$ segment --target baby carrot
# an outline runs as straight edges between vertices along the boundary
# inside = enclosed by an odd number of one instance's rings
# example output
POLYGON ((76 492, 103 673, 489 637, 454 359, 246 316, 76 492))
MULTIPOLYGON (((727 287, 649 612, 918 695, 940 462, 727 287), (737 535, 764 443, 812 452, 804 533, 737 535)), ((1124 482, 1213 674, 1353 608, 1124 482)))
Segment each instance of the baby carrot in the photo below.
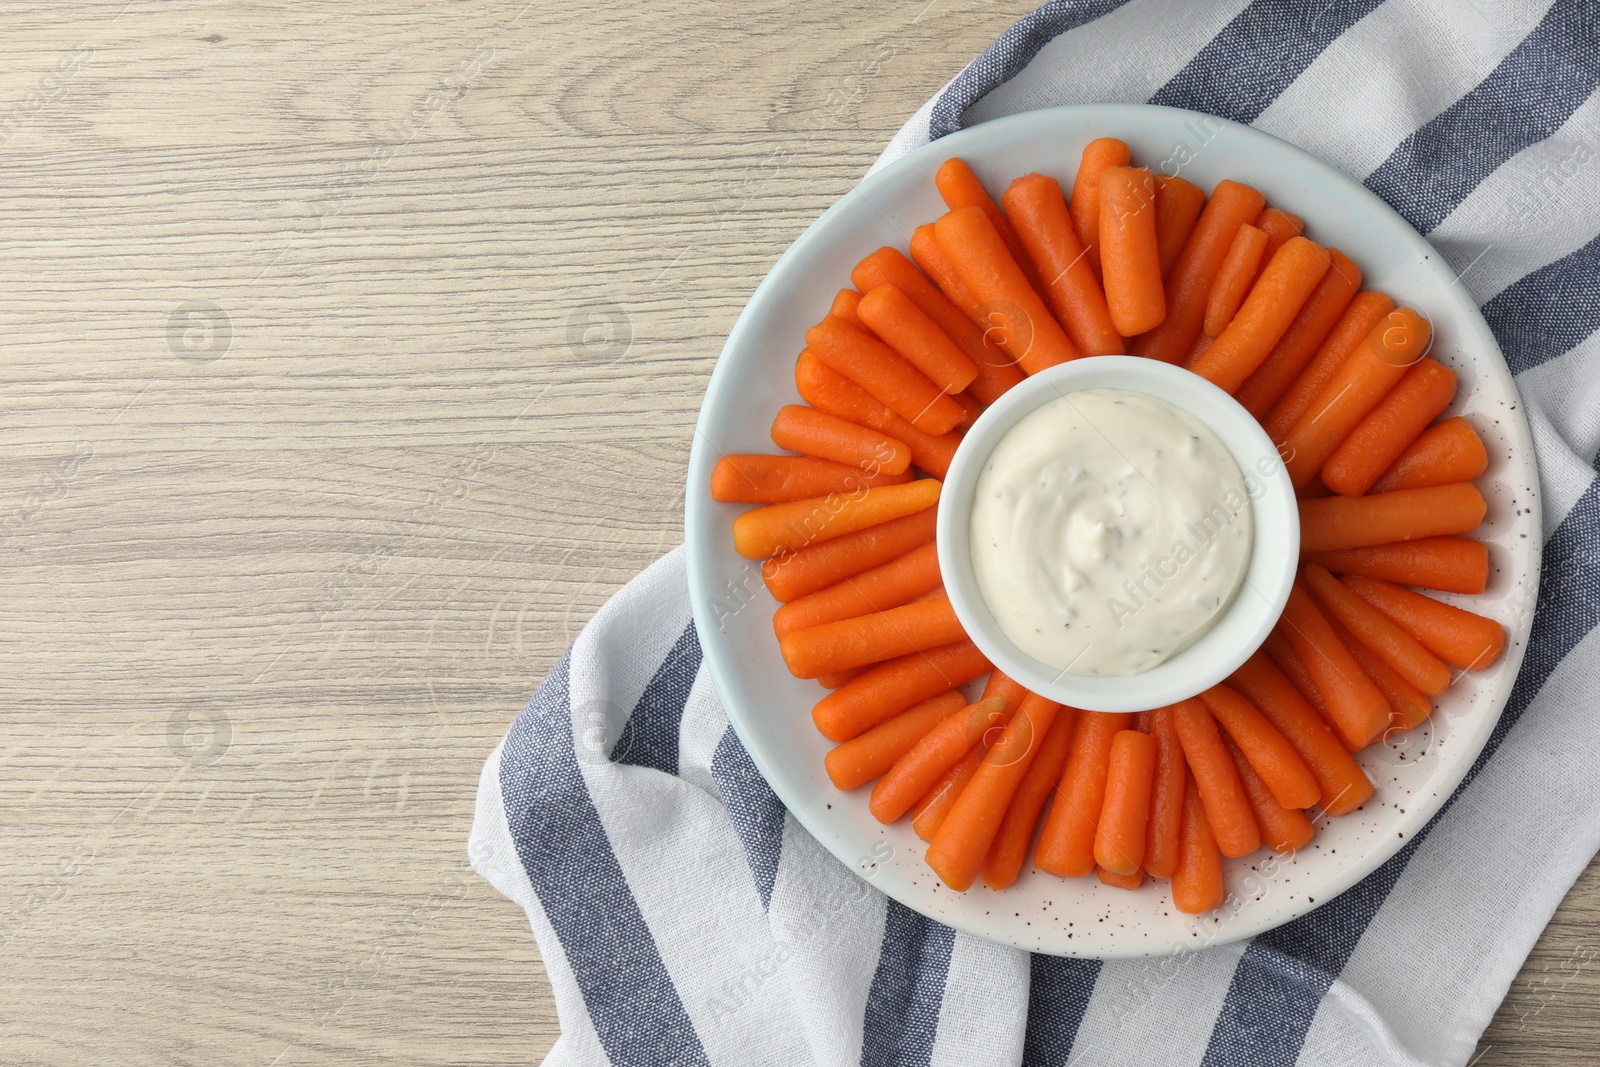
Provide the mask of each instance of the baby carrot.
POLYGON ((1285 807, 1298 809, 1312 807, 1320 798, 1320 786, 1289 740, 1247 699, 1225 684, 1220 684, 1202 693, 1201 698, 1226 733, 1237 743, 1278 800, 1285 807))
POLYGON ((1039 279, 1019 237, 1011 223, 964 160, 952 156, 936 170, 935 184, 949 210, 971 206, 978 207, 988 217, 1011 255, 1036 289, 1040 288, 1039 279))
POLYGON ((1079 357, 1076 349, 1011 256, 985 214, 977 207, 965 207, 944 215, 934 224, 938 243, 947 254, 968 290, 1001 325, 994 337, 1028 375, 1079 357))
POLYGON ((1104 169, 1099 180, 1100 218, 1098 228, 1105 295, 1113 324, 1122 336, 1138 335, 1156 326, 1166 314, 1155 221, 1155 185, 1148 169, 1118 166, 1104 169))
POLYGON ((1360 268, 1337 248, 1329 248, 1330 266, 1282 337, 1259 367, 1241 385, 1234 397, 1259 421, 1264 421, 1267 414, 1309 362, 1354 298, 1362 279, 1360 268))
POLYGON ((1181 364, 1186 368, 1191 368, 1199 359, 1202 354, 1211 346, 1213 339, 1202 331, 1196 334, 1194 343, 1181 364))
POLYGON ((1343 585, 1326 569, 1316 564, 1308 564, 1304 571, 1306 585, 1330 617, 1348 629, 1352 634, 1416 687, 1429 695, 1441 694, 1451 681, 1449 668, 1400 627, 1343 585))
POLYGON ((959 429, 964 430, 970 427, 983 412, 984 406, 968 392, 950 394, 962 407, 964 411, 964 416, 962 422, 958 424, 959 429))
POLYGON ((832 690, 841 687, 866 671, 867 667, 857 667, 820 676, 815 680, 825 688, 832 690))
POLYGON ((1483 543, 1461 537, 1429 537, 1414 540, 1340 550, 1306 552, 1304 560, 1324 567, 1336 574, 1348 574, 1381 579, 1399 584, 1466 594, 1480 594, 1486 589, 1488 572, 1488 550, 1483 543))
POLYGON ((1273 207, 1266 207, 1255 221, 1255 225, 1265 233, 1268 239, 1264 259, 1268 260, 1285 244, 1294 237, 1301 236, 1304 231, 1304 224, 1300 217, 1273 207))
POLYGON ((822 734, 832 741, 847 741, 913 705, 966 683, 989 669, 991 665, 971 641, 963 640, 939 649, 911 654, 876 666, 822 699, 813 709, 813 720, 822 734))
POLYGON ((916 427, 930 434, 943 434, 954 428, 964 415, 962 409, 919 371, 882 342, 831 314, 806 333, 807 348, 829 366, 854 381, 873 397, 916 427))
POLYGON ((935 539, 937 508, 930 507, 918 513, 766 561, 761 568, 764 583, 776 600, 787 602, 845 580, 864 571, 883 564, 935 539))
POLYGON ((1360 750, 1387 726, 1390 709, 1385 698, 1337 638, 1327 621, 1300 582, 1296 581, 1278 625, 1327 703, 1332 726, 1350 750, 1360 750))
POLYGON ((1320 246, 1299 236, 1288 241, 1266 265, 1231 321, 1191 369, 1230 393, 1235 392, 1278 343, 1327 270, 1330 262, 1328 253, 1320 246))
POLYGON ((996 667, 986 680, 980 699, 987 699, 998 697, 1006 701, 1008 710, 1013 711, 1017 710, 1028 693, 1024 687, 996 667))
POLYGON ((1357 548, 1428 537, 1469 533, 1480 524, 1488 508, 1482 495, 1471 482, 1452 485, 1403 490, 1357 497, 1336 497, 1299 501, 1302 552, 1308 553, 1357 548))
POLYGON ((1336 618, 1330 617, 1329 622, 1337 637, 1373 681, 1390 705, 1389 723, 1377 740, 1381 742, 1391 734, 1409 729, 1427 719, 1432 712, 1432 704, 1427 695, 1407 680, 1376 652, 1341 625, 1336 618))
POLYGON ((1371 487, 1371 492, 1382 493, 1400 489, 1422 488, 1458 482, 1470 481, 1487 470, 1488 456, 1481 440, 1465 418, 1456 416, 1426 429, 1401 453, 1371 487))
POLYGON ((829 313, 838 317, 858 328, 866 328, 858 313, 858 306, 862 294, 853 289, 845 288, 838 291, 832 302, 829 313))
POLYGON ((1457 374, 1430 358, 1424 358, 1409 369, 1395 386, 1351 432, 1324 464, 1321 473, 1323 482, 1336 492, 1346 496, 1357 496, 1368 491, 1381 475, 1455 397, 1457 374))
POLYGON ((1273 404, 1262 423, 1272 441, 1281 443, 1299 419, 1320 395, 1351 354, 1395 307, 1393 301, 1383 293, 1361 292, 1352 299, 1305 367, 1273 404))
POLYGON ((1228 679, 1228 683, 1253 704, 1293 745, 1318 783, 1320 808, 1329 816, 1342 815, 1358 807, 1373 795, 1373 785, 1342 743, 1286 674, 1263 651, 1257 651, 1228 679))
POLYGON ((1224 855, 1234 858, 1248 854, 1260 846, 1260 834, 1237 774, 1223 746, 1216 722, 1206 704, 1196 697, 1174 704, 1175 723, 1190 772, 1204 806, 1218 845, 1224 855))
POLYGON ((1144 856, 1144 869, 1153 878, 1170 878, 1177 864, 1181 817, 1187 770, 1171 707, 1161 707, 1150 713, 1149 731, 1156 744, 1156 763, 1144 856))
POLYGON ((1407 631, 1432 653, 1446 662, 1463 669, 1485 669, 1498 659, 1505 646, 1504 629, 1498 621, 1441 602, 1406 588, 1376 579, 1350 576, 1340 579, 1344 585, 1407 631))
POLYGON ((1032 693, 1026 695, 998 741, 988 750, 967 787, 959 795, 945 820, 941 823, 926 854, 927 862, 947 885, 960 892, 968 888, 977 877, 1014 796, 1059 713, 1062 706, 1032 693))
MULTIPOLYGON (((1024 375, 1002 351, 985 343, 983 328, 977 324, 899 250, 885 246, 867 256, 852 271, 851 280, 863 293, 887 284, 899 289, 945 332, 977 368, 977 375, 967 389, 983 404, 992 404, 1007 391, 1023 380, 1024 375)), ((927 229, 927 243, 942 257, 930 225, 927 229)))
POLYGON ((1056 796, 1046 816, 1034 854, 1035 865, 1041 870, 1064 877, 1078 877, 1089 873, 1095 866, 1093 844, 1104 798, 1111 746, 1115 735, 1131 725, 1134 716, 1123 713, 1082 713, 1078 717, 1072 749, 1057 787, 1056 796))
POLYGON ((851 790, 886 773, 894 763, 943 720, 967 706, 967 701, 959 691, 951 690, 908 709, 852 739, 835 746, 825 757, 825 768, 833 784, 840 790, 851 790))
POLYGON ((1125 343, 1112 321, 1106 298, 1077 237, 1057 180, 1036 173, 1015 180, 1001 199, 1028 254, 1040 274, 1042 295, 1076 347, 1085 355, 1123 354, 1126 350, 1125 343))
POLYGON ((905 472, 910 464, 910 450, 904 443, 877 432, 809 407, 800 405, 786 405, 780 409, 771 429, 772 440, 781 448, 805 455, 893 475, 905 472))
POLYGON ((1098 138, 1085 146, 1074 182, 1069 208, 1079 243, 1086 249, 1089 263, 1096 276, 1100 276, 1102 267, 1098 233, 1101 216, 1100 201, 1100 182, 1102 173, 1110 167, 1127 166, 1131 160, 1131 151, 1126 143, 1114 138, 1098 138))
POLYGON ((838 494, 760 507, 742 513, 733 523, 734 550, 747 558, 760 559, 788 553, 921 511, 936 504, 942 483, 932 478, 896 485, 882 486, 852 494, 838 494))
POLYGON ((1004 702, 997 698, 973 704, 942 721, 900 758, 873 788, 869 804, 870 811, 880 822, 891 823, 899 819, 931 788, 940 777, 970 751, 988 730, 1003 723, 1005 715, 1004 702))
MULTIPOLYGON (((1327 701, 1315 683, 1298 654, 1285 637, 1281 625, 1271 631, 1263 642, 1261 649, 1291 682, 1326 725, 1333 729, 1331 712, 1327 701)), ((1344 744, 1342 736, 1339 741, 1344 744)))
POLYGON ((1292 853, 1308 844, 1314 835, 1314 826, 1301 810, 1284 806, 1261 777, 1232 738, 1224 736, 1224 744, 1233 762, 1259 828, 1263 844, 1272 851, 1282 854, 1292 853))
POLYGON ((966 789, 984 760, 988 750, 988 738, 995 731, 991 730, 955 764, 947 770, 911 809, 913 831, 924 841, 931 842, 961 795, 966 789))
POLYGON ((959 432, 936 435, 925 433, 880 403, 853 381, 833 369, 808 351, 803 351, 796 363, 796 386, 802 398, 817 409, 846 420, 878 431, 908 445, 913 465, 936 477, 944 477, 961 439, 959 432))
POLYGON ((774 504, 838 493, 852 493, 875 486, 899 484, 911 480, 911 474, 870 473, 860 467, 804 456, 786 456, 755 454, 721 456, 714 467, 711 479, 711 496, 716 501, 739 503, 774 504))
POLYGON ((1240 227, 1217 275, 1208 297, 1202 330, 1205 335, 1214 339, 1222 334, 1237 312, 1259 271, 1267 244, 1267 233, 1252 225, 1247 224, 1240 227))
POLYGON ((966 636, 947 597, 939 597, 865 615, 827 623, 790 634, 781 640, 780 651, 791 673, 800 678, 812 678, 949 644, 966 636))
POLYGON ((941 584, 936 545, 927 543, 900 557, 780 606, 773 615, 774 632, 780 641, 796 632, 838 621, 898 607, 941 584))
POLYGON ((1162 277, 1170 272, 1205 203, 1205 192, 1192 183, 1175 175, 1157 173, 1154 178, 1157 239, 1162 277))
POLYGON ((1297 487, 1307 484, 1360 421, 1372 411, 1409 368, 1424 356, 1431 342, 1431 323, 1410 308, 1396 308, 1352 351, 1317 399, 1299 419, 1284 440, 1286 464, 1293 484, 1297 487))
POLYGON ((1115 888, 1127 890, 1136 890, 1142 885, 1144 876, 1142 872, 1137 870, 1127 875, 1119 875, 1097 865, 1095 874, 1101 883, 1115 888))
POLYGON ((1188 914, 1200 914, 1219 906, 1224 900, 1221 855, 1196 783, 1191 779, 1186 786, 1181 822, 1179 856, 1172 878, 1173 904, 1181 911, 1188 914))
POLYGON ((1201 327, 1212 285, 1240 226, 1254 221, 1265 202, 1261 194, 1248 186, 1225 179, 1217 184, 1164 282, 1165 316, 1159 326, 1137 339, 1130 346, 1134 354, 1178 364, 1189 351, 1201 327))
POLYGON ((1060 779, 1067 759, 1079 714, 1076 708, 1062 706, 1040 743, 1031 764, 1021 779, 1000 823, 983 864, 983 880, 990 889, 1003 889, 1014 883, 1026 858, 1033 832, 1041 810, 1060 779))
POLYGON ((1147 734, 1132 730, 1122 730, 1114 736, 1110 749, 1104 798, 1093 844, 1093 854, 1097 865, 1115 875, 1126 877, 1138 873, 1143 865, 1156 757, 1156 742, 1147 734))
POLYGON ((858 313, 869 328, 899 354, 947 393, 958 393, 967 388, 977 376, 978 368, 934 320, 925 314, 908 296, 892 285, 884 285, 869 291, 861 298, 858 313))

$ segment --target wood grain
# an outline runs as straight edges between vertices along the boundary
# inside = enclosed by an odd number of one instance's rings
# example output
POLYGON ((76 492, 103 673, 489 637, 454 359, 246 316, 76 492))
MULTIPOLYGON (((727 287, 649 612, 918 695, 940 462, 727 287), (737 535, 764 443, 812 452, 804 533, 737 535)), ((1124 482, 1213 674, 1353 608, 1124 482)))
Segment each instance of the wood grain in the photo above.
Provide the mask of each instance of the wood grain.
MULTIPOLYGON (((5 1063, 280 1064, 386 1059, 410 1063, 535 1062, 558 1034, 548 986, 520 911, 470 874, 464 848, 480 762, 581 624, 620 584, 681 539, 683 479, 694 414, 717 351, 744 300, 789 241, 853 184, 901 122, 1027 6, 957 2, 702 5, 669 0, 610 6, 579 2, 181 5, 91 0, 70 7, 17 1, 0 13, 0 442, 8 461, 0 470, 0 679, 8 722, 0 752, 0 1045, 5 1063)), ((1479 1063, 1592 1063, 1600 979, 1588 962, 1600 885, 1591 871, 1558 914, 1487 1036, 1479 1063)))

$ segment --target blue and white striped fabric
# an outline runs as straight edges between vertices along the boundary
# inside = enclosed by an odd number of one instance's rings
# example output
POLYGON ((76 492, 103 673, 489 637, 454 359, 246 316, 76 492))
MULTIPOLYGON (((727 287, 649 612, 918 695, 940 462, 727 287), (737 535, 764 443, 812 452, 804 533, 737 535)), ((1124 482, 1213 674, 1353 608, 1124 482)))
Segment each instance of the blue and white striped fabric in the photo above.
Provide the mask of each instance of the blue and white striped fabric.
POLYGON ((1024 955, 939 927, 868 888, 816 844, 784 811, 737 742, 705 672, 690 615, 681 551, 662 559, 606 604, 545 682, 484 769, 470 851, 477 870, 527 911, 556 995, 563 1034, 547 1064, 1092 1065, 1462 1065, 1552 911, 1600 844, 1600 584, 1600 160, 1600 11, 1589 1, 1209 0, 1073 0, 1040 8, 1013 27, 913 117, 884 153, 884 162, 965 125, 1039 106, 1098 101, 1148 101, 1192 108, 1255 125, 1331 160, 1391 203, 1450 259, 1478 301, 1515 372, 1537 440, 1547 527, 1541 593, 1530 649, 1500 726, 1466 782, 1427 829, 1371 877, 1314 912, 1253 941, 1163 960, 1102 963, 1024 955))

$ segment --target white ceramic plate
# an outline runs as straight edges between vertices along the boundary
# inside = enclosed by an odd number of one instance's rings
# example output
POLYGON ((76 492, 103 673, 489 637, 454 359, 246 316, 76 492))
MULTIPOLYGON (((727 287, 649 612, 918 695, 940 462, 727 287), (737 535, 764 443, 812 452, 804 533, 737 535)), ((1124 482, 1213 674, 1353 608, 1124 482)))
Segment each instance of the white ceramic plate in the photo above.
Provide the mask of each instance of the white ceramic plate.
POLYGON ((1531 440, 1510 373, 1487 326, 1445 262, 1406 222, 1358 183, 1297 148, 1248 127, 1182 110, 1138 105, 1090 105, 1037 111, 986 123, 935 142, 873 174, 814 223, 779 260, 739 317, 716 367, 699 417, 688 473, 686 536, 691 597, 700 640, 731 722, 761 772, 797 819, 839 859, 902 904, 956 928, 1025 950, 1108 958, 1160 954, 1244 939, 1293 919, 1354 884, 1395 853, 1442 805, 1481 751, 1509 695, 1529 635, 1539 570, 1540 512, 1531 440), (841 794, 827 780, 822 762, 829 745, 815 730, 809 712, 824 690, 785 671, 769 622, 776 604, 763 588, 758 565, 735 554, 730 527, 743 506, 712 502, 707 489, 711 468, 722 453, 775 452, 767 433, 778 407, 798 401, 792 375, 805 330, 819 320, 858 259, 885 243, 905 250, 912 230, 944 212, 932 178, 943 159, 961 155, 996 195, 1015 177, 1036 170, 1069 184, 1084 145, 1096 136, 1117 136, 1131 144, 1136 162, 1185 177, 1208 189, 1225 177, 1253 184, 1275 205, 1305 217, 1311 238, 1343 249, 1363 270, 1366 284, 1426 313, 1435 323, 1434 356, 1459 372, 1462 390, 1448 414, 1466 414, 1484 437, 1492 463, 1478 483, 1490 505, 1478 535, 1491 546, 1491 580, 1485 595, 1455 601, 1506 622, 1509 646, 1494 668, 1460 678, 1441 699, 1430 723, 1359 757, 1378 788, 1375 799, 1353 814, 1320 823, 1313 844, 1296 856, 1280 858, 1264 851, 1225 864, 1230 899, 1213 914, 1192 919, 1174 910, 1165 881, 1130 892, 1105 887, 1093 878, 1066 881, 1029 869, 1010 890, 953 893, 923 864, 924 847, 907 822, 884 828, 867 812, 867 787, 841 794))

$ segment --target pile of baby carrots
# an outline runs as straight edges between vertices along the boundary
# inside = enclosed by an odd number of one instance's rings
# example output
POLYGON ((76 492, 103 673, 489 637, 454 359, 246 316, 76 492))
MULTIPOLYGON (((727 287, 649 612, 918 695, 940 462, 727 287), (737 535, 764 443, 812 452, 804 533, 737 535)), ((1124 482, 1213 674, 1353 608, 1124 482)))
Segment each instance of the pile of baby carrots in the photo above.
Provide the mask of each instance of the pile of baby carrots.
POLYGON ((808 332, 794 372, 800 403, 777 412, 770 437, 787 455, 724 455, 711 476, 715 500, 759 505, 734 521, 736 551, 757 560, 778 607, 772 621, 788 669, 831 690, 813 708, 815 726, 834 743, 826 770, 841 791, 872 785, 869 810, 885 824, 909 815, 932 868, 951 889, 1010 886, 1029 857, 1040 871, 1135 889, 1146 878, 1170 878, 1177 908, 1199 914, 1224 901, 1222 858, 1305 848, 1317 818, 1344 815, 1368 801, 1375 787, 1352 754, 1425 721, 1456 670, 1487 668, 1505 646, 1500 624, 1417 590, 1480 594, 1488 581, 1487 546, 1469 537, 1487 508, 1473 481, 1489 465, 1484 445, 1464 418, 1436 421, 1455 397, 1456 374, 1432 358, 1429 319, 1361 286, 1360 266, 1303 235, 1303 222, 1245 184, 1224 179, 1208 193, 1186 180, 1134 166, 1126 143, 1105 137, 1087 145, 1070 191, 1041 173, 1017 178, 997 203, 962 159, 947 159, 935 177, 949 213, 913 232, 908 253, 885 246, 862 259, 822 320, 808 332), (1135 714, 1085 713, 1026 691, 990 664, 964 633, 942 588, 934 540, 940 484, 968 424, 1022 378, 1070 359, 1126 353, 1183 365, 1233 394, 1278 443, 1301 506, 1303 567, 1276 630, 1228 681, 1181 703, 1135 714), (981 697, 970 703, 960 688, 989 672, 981 697))

